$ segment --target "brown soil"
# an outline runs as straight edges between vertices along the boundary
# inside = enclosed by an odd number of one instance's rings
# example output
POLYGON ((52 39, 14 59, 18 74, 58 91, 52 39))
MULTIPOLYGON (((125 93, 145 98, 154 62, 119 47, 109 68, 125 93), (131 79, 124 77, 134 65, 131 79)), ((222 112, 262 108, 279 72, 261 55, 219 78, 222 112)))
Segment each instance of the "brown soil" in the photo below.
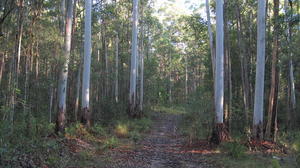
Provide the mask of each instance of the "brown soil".
POLYGON ((108 152, 105 155, 110 158, 107 162, 104 167, 111 168, 212 168, 217 166, 201 157, 205 154, 209 154, 211 150, 210 151, 209 146, 207 142, 201 142, 197 145, 198 149, 192 146, 187 146, 184 138, 180 134, 178 129, 178 125, 180 117, 179 115, 174 115, 161 113, 156 115, 154 121, 152 131, 148 133, 144 139, 138 143, 134 149, 123 147, 108 152))

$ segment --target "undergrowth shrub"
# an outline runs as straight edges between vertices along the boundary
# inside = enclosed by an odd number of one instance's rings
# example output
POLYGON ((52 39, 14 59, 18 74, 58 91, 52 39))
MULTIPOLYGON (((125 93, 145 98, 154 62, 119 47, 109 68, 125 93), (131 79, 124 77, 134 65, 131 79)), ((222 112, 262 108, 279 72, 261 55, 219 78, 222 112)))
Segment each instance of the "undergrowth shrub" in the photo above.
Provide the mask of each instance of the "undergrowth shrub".
POLYGON ((296 165, 297 164, 299 168, 300 166, 300 132, 298 131, 293 131, 285 132, 281 131, 278 137, 278 139, 279 143, 283 144, 283 145, 288 147, 294 152, 294 156, 296 161, 296 165))
POLYGON ((107 136, 107 132, 105 127, 104 127, 100 124, 97 123, 93 125, 90 129, 91 133, 95 135, 96 136, 107 136))
POLYGON ((119 145, 119 141, 118 138, 114 137, 109 137, 111 138, 106 139, 103 144, 102 147, 102 149, 112 149, 118 146, 119 145))
POLYGON ((128 123, 118 123, 115 127, 115 131, 114 129, 115 134, 119 137, 127 137, 129 132, 128 123))
POLYGON ((211 94, 212 93, 204 88, 198 88, 195 94, 191 95, 190 100, 189 98, 189 103, 185 108, 186 113, 183 114, 183 119, 181 123, 181 132, 189 138, 189 142, 192 143, 195 141, 202 139, 208 139, 212 131, 212 127, 211 127, 214 115, 212 112, 213 103, 212 105, 213 100, 211 94))
POLYGON ((228 153, 228 155, 232 157, 232 158, 239 159, 245 157, 245 153, 247 150, 247 148, 243 145, 237 142, 225 142, 227 143, 223 143, 222 146, 223 150, 228 153))
POLYGON ((279 161, 277 159, 273 159, 271 162, 272 168, 281 168, 279 161))
POLYGON ((130 129, 131 128, 133 130, 135 130, 139 132, 148 132, 146 131, 150 130, 151 124, 152 123, 150 119, 148 118, 141 118, 143 119, 138 119, 131 121, 130 129))
POLYGON ((136 143, 140 140, 141 140, 142 137, 140 133, 136 131, 132 131, 131 133, 130 131, 130 136, 129 136, 131 140, 135 143, 136 143))

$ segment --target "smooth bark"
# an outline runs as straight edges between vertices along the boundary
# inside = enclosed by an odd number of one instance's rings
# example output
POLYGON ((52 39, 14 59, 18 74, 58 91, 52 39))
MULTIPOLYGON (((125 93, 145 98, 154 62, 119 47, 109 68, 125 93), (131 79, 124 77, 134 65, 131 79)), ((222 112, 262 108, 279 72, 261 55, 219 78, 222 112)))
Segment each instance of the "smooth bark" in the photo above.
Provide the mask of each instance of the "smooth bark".
POLYGON ((61 70, 60 75, 58 95, 59 102, 58 105, 58 112, 56 124, 56 132, 64 132, 65 127, 66 113, 66 98, 68 75, 70 57, 71 45, 72 22, 72 17, 73 11, 72 0, 67 0, 67 9, 66 16, 65 35, 65 41, 64 46, 65 44, 64 53, 64 58, 63 56, 64 61, 61 70))
MULTIPOLYGON (((74 117, 75 121, 77 121, 78 117, 79 105, 80 93, 81 85, 81 81, 82 65, 82 58, 79 63, 78 70, 77 69, 77 74, 76 89, 75 102, 74 117)), ((82 54, 80 54, 81 56, 79 57, 82 57, 82 54)))
POLYGON ((257 18, 258 22, 257 27, 257 57, 256 72, 256 76, 254 104, 253 129, 253 138, 256 139, 261 140, 263 137, 263 117, 264 96, 264 91, 265 69, 265 51, 266 29, 266 0, 261 0, 259 1, 258 2, 258 14, 257 18))
POLYGON ((117 104, 119 101, 119 37, 118 33, 117 33, 115 41, 116 44, 115 49, 115 100, 117 104))
POLYGON ((189 78, 188 73, 188 57, 189 56, 185 55, 185 100, 188 101, 188 82, 189 78))
POLYGON ((218 0, 220 1, 216 1, 216 15, 217 19, 216 20, 217 27, 216 34, 216 68, 215 83, 216 81, 215 88, 215 99, 216 119, 216 123, 223 123, 224 105, 224 26, 223 9, 224 1, 222 0, 218 0))
POLYGON ((92 50, 91 45, 91 16, 92 0, 85 0, 85 26, 84 45, 84 62, 83 71, 82 90, 82 113, 83 111, 82 120, 83 124, 84 124, 88 127, 92 126, 91 125, 91 120, 90 101, 90 83, 91 63, 91 54, 92 50))
POLYGON ((136 87, 137 81, 136 83, 137 71, 137 63, 138 47, 138 43, 137 39, 138 35, 138 0, 133 0, 133 16, 132 35, 132 41, 131 48, 132 46, 131 53, 131 61, 130 80, 130 85, 129 104, 129 115, 133 117, 135 117, 137 116, 136 111, 136 87))

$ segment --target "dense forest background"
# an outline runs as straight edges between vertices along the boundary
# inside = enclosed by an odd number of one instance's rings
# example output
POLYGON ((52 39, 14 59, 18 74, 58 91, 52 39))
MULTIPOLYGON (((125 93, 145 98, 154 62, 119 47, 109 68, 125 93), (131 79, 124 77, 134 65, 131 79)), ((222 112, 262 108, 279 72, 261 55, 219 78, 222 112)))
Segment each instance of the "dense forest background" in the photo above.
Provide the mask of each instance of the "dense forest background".
MULTIPOLYGON (((59 79, 64 63, 68 62, 69 69, 67 78, 65 127, 67 132, 78 124, 84 114, 81 107, 81 93, 84 51, 85 0, 0 0, 0 166, 14 162, 12 156, 19 152, 23 153, 23 144, 33 144, 41 138, 53 136, 59 110, 59 79), (65 58, 66 11, 71 9, 72 14, 71 47, 69 60, 65 58)), ((136 101, 136 109, 140 114, 138 118, 149 117, 152 110, 168 108, 185 112, 184 134, 192 141, 210 138, 215 118, 214 95, 214 77, 216 34, 215 16, 216 10, 215 0, 209 3, 208 12, 203 0, 200 6, 191 6, 194 12, 189 15, 181 13, 171 0, 165 2, 159 10, 155 9, 153 0, 140 0, 138 4, 138 27, 136 101)), ((132 24, 133 2, 129 0, 92 0, 92 30, 90 95, 90 106, 92 129, 112 126, 124 120, 133 120, 129 104, 130 81, 132 45, 132 24)), ((286 143, 290 140, 300 139, 299 129, 300 117, 299 113, 300 59, 300 17, 299 0, 275 0, 266 2, 266 32, 264 96, 264 118, 263 129, 265 140, 286 143)), ((254 0, 225 0, 224 6, 224 122, 231 137, 251 137, 254 108, 257 50, 257 30, 258 2, 254 0)))

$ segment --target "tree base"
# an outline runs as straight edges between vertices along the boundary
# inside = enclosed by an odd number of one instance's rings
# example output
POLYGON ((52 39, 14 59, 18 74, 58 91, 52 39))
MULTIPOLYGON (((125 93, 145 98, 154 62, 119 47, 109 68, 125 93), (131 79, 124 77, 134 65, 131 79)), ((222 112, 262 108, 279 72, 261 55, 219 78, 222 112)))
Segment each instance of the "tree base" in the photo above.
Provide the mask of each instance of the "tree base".
POLYGON ((218 145, 223 142, 226 141, 230 140, 230 138, 228 130, 226 127, 227 126, 223 123, 217 123, 214 128, 212 134, 212 135, 210 139, 210 143, 212 143, 218 145))
POLYGON ((88 129, 91 125, 91 115, 90 110, 86 107, 82 109, 82 114, 81 123, 84 124, 88 129))
POLYGON ((260 123, 258 124, 253 126, 252 136, 252 140, 259 141, 263 140, 263 128, 262 123, 260 123))
POLYGON ((127 110, 127 113, 130 118, 141 118, 142 116, 142 112, 143 111, 139 110, 138 106, 134 106, 130 104, 127 110))

